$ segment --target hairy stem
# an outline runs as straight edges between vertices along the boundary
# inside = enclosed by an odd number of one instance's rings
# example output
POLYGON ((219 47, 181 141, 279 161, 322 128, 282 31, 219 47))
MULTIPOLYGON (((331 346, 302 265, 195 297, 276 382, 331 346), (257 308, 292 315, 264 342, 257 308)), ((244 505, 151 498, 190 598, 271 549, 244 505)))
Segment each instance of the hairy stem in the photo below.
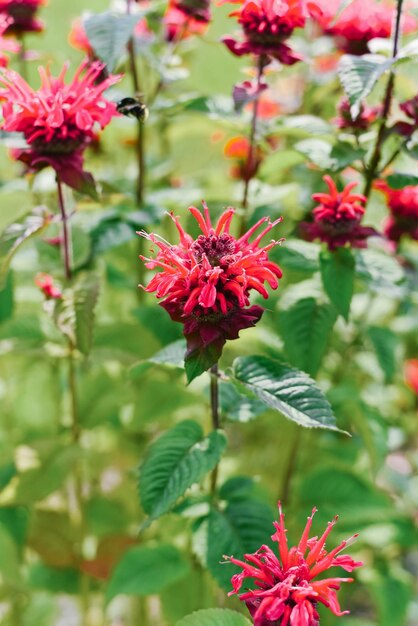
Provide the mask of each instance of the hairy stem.
MULTIPOLYGON (((365 172, 365 176, 364 195, 368 198, 371 192, 372 186, 378 172, 382 154, 382 147, 384 142, 387 126, 388 119, 390 112, 393 98, 395 82, 395 75, 392 67, 390 72, 384 95, 381 119, 374 149, 368 165, 365 172)), ((395 59, 398 53, 401 30, 400 28, 403 4, 403 0, 398 0, 394 28, 392 58, 395 59)))
MULTIPOLYGON (((211 411, 212 427, 214 431, 221 428, 219 409, 219 397, 218 374, 218 364, 215 364, 210 370, 210 391, 211 411)), ((218 471, 218 464, 211 473, 211 495, 214 496, 217 487, 218 471)))
POLYGON ((279 496, 279 500, 282 500, 287 506, 288 504, 291 491, 291 487, 293 475, 296 468, 297 462, 297 458, 300 447, 301 441, 302 432, 301 428, 298 428, 295 435, 288 459, 281 487, 279 496))
POLYGON ((70 280, 72 276, 71 263, 71 235, 69 219, 66 211, 62 184, 58 175, 57 177, 58 202, 60 210, 62 222, 62 234, 63 242, 62 249, 63 255, 65 276, 67 280, 70 280))
MULTIPOLYGON (((249 171, 254 161, 256 146, 256 135, 259 106, 259 91, 260 91, 263 74, 264 62, 264 57, 261 55, 258 60, 257 73, 257 94, 253 104, 253 108, 249 138, 249 149, 247 158, 246 169, 249 171)), ((246 230, 248 218, 248 197, 251 178, 246 176, 243 193, 242 206, 243 213, 242 214, 240 228, 240 234, 242 235, 246 230)))

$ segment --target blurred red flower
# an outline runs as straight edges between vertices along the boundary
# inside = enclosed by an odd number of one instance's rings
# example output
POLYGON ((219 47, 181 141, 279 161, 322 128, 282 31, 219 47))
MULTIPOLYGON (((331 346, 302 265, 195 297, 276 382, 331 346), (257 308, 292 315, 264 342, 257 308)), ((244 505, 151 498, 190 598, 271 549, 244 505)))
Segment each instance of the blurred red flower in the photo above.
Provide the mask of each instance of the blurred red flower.
POLYGON ((102 63, 85 61, 79 67, 70 83, 66 85, 65 80, 68 67, 66 63, 58 77, 52 77, 49 68, 39 68, 41 79, 41 88, 36 91, 14 70, 3 70, 0 76, 0 82, 5 86, 0 91, 0 98, 4 101, 2 106, 3 118, 2 129, 8 132, 21 132, 28 144, 28 148, 12 151, 12 157, 23 162, 32 170, 38 170, 50 165, 60 174, 62 181, 74 187, 76 174, 82 172, 84 149, 111 120, 117 113, 115 104, 107 100, 102 94, 106 89, 120 80, 120 76, 110 76, 99 84, 95 84, 104 67, 102 63))
POLYGON ((174 0, 170 0, 168 7, 163 17, 163 21, 165 28, 165 36, 168 41, 180 41, 194 35, 203 35, 207 30, 210 19, 209 5, 205 8, 202 6, 198 7, 199 3, 190 1, 180 2, 174 0), (196 4, 194 9, 192 4, 196 4))
POLYGON ((354 561, 351 557, 339 554, 356 539, 357 534, 345 541, 328 553, 325 549, 325 543, 338 518, 328 523, 327 528, 320 538, 316 537, 309 538, 315 507, 308 520, 298 545, 289 549, 283 513, 279 502, 279 521, 273 523, 276 530, 271 539, 278 544, 279 557, 265 544, 253 554, 244 554, 245 561, 226 556, 227 560, 242 568, 242 572, 233 576, 231 580, 233 589, 228 595, 237 594, 240 590, 245 579, 252 578, 256 589, 250 589, 239 595, 240 600, 245 602, 250 613, 254 620, 254 626, 319 626, 318 603, 322 603, 338 616, 349 613, 349 611, 341 611, 336 592, 339 590, 342 582, 353 582, 352 578, 331 577, 314 581, 316 577, 332 567, 341 567, 349 573, 364 563, 354 561))
MULTIPOLYGON (((241 42, 230 36, 225 36, 222 40, 231 52, 236 55, 254 54, 269 59, 274 58, 284 64, 291 65, 301 60, 301 56, 292 50, 284 41, 290 37, 295 29, 304 27, 308 13, 307 4, 302 0, 245 0, 239 9, 230 14, 236 17, 243 30, 244 37, 241 42)), ((309 7, 313 7, 315 3, 308 3, 309 7)))
MULTIPOLYGON (((396 8, 396 3, 390 0, 379 2, 375 0, 354 0, 340 11, 341 0, 316 0, 321 10, 315 18, 326 33, 335 37, 337 47, 347 53, 360 55, 369 52, 368 43, 372 38, 390 38, 396 8)), ((404 12, 402 20, 402 32, 407 33, 414 31, 417 27, 417 20, 408 12, 404 12)))
POLYGON ((388 185, 386 181, 381 180, 374 183, 375 188, 383 192, 387 199, 389 209, 391 214, 385 224, 384 231, 385 235, 392 241, 399 242, 402 236, 407 235, 413 239, 418 241, 418 186, 408 185, 401 189, 393 189, 388 185))
POLYGON ((20 49, 20 45, 14 40, 8 37, 4 36, 7 32, 13 20, 6 15, 0 13, 0 67, 5 67, 8 65, 9 59, 8 55, 4 52, 18 53, 20 49))
POLYGON ((405 362, 404 373, 406 383, 415 393, 418 397, 418 359, 410 359, 405 362))
POLYGON ((0 0, 0 12, 11 17, 13 21, 9 25, 7 29, 7 34, 15 34, 20 35, 26 32, 41 32, 44 28, 44 23, 40 20, 36 18, 36 13, 39 8, 46 4, 46 0, 0 0))
POLYGON ((161 268, 161 272, 157 273, 145 289, 163 300, 160 304, 167 310, 173 320, 184 324, 183 332, 187 340, 187 358, 197 353, 204 353, 211 362, 208 368, 219 359, 226 340, 238 338, 239 331, 256 324, 264 310, 259 306, 250 306, 249 296, 252 289, 268 299, 268 292, 263 283, 267 282, 272 289, 276 289, 282 273, 279 267, 268 259, 268 251, 280 242, 273 240, 265 246, 260 245, 262 240, 282 218, 272 222, 267 218, 262 218, 239 239, 234 238, 229 232, 231 221, 236 210, 229 208, 221 215, 216 226, 212 226, 208 207, 203 202, 204 214, 194 207, 188 208, 203 233, 195 239, 183 230, 177 217, 171 215, 181 238, 178 245, 169 244, 156 234, 139 233, 157 246, 158 250, 155 259, 142 257, 148 269, 161 268), (264 224, 265 228, 250 241, 251 236, 264 224))
POLYGON ((351 115, 350 106, 348 99, 344 97, 340 101, 338 105, 338 117, 334 119, 334 123, 341 129, 351 129, 355 131, 360 131, 367 130, 372 123, 379 117, 382 107, 380 106, 369 106, 365 103, 361 103, 360 107, 360 111, 357 117, 354 120, 351 115))
POLYGON ((61 291, 55 286, 53 277, 47 273, 41 273, 36 276, 35 281, 36 286, 40 288, 44 295, 48 299, 61 299, 62 295, 61 291))
POLYGON ((346 185, 342 192, 339 192, 335 183, 330 176, 326 175, 323 179, 329 188, 329 193, 314 193, 311 198, 320 203, 312 212, 314 219, 313 223, 303 222, 300 227, 307 240, 319 239, 327 244, 329 249, 333 250, 348 243, 353 247, 366 247, 368 237, 377 234, 373 228, 360 226, 360 222, 365 211, 361 203, 367 202, 364 195, 350 193, 357 183, 353 182, 346 185))

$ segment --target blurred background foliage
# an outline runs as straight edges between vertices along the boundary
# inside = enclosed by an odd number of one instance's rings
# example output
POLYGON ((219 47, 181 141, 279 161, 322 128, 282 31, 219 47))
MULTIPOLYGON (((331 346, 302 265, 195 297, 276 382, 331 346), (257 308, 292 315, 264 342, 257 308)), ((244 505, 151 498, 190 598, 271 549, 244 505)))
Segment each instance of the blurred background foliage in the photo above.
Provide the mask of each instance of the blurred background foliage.
MULTIPOLYGON (((277 145, 263 164, 251 194, 252 222, 261 215, 284 216, 279 235, 288 241, 272 255, 285 271, 278 293, 273 293, 261 324, 227 346, 220 366, 228 369, 235 357, 252 354, 279 356, 316 379, 330 401, 340 429, 352 434, 302 429, 260 403, 239 395, 227 381, 220 391, 228 446, 220 467, 220 507, 207 518, 208 504, 202 497, 203 478, 172 511, 137 534, 145 518, 138 495, 138 468, 150 443, 182 420, 192 419, 210 432, 208 379, 203 375, 187 387, 179 360, 152 357, 181 338, 181 329, 136 285, 145 279, 138 260, 138 228, 156 228, 172 241, 175 230, 163 211, 174 210, 191 227, 185 208, 205 198, 214 213, 241 200, 242 184, 228 175, 230 164, 222 152, 227 138, 247 132, 249 113, 234 114, 231 96, 232 85, 245 76, 245 63, 232 57, 218 40, 233 27, 226 17, 231 7, 214 7, 214 22, 204 37, 187 40, 179 51, 189 75, 172 83, 156 101, 146 125, 148 174, 145 204, 138 209, 133 192, 136 174, 134 150, 135 121, 118 117, 104 133, 98 149, 89 151, 88 166, 102 186, 101 203, 68 193, 67 202, 78 208, 73 220, 74 268, 80 273, 94 271, 100 283, 91 352, 77 357, 78 410, 82 432, 76 444, 71 435, 71 411, 65 341, 44 309, 42 295, 34 284, 35 273, 47 271, 62 280, 59 253, 44 240, 57 234, 53 227, 24 245, 14 257, 0 300, 0 394, 1 402, 0 459, 0 622, 8 626, 76 626, 84 609, 86 625, 171 625, 196 609, 219 606, 245 612, 237 599, 226 597, 232 568, 218 563, 223 553, 238 555, 269 540, 278 497, 284 501, 290 537, 296 540, 313 505, 320 509, 314 524, 318 531, 336 514, 341 516, 332 540, 336 543, 358 531, 361 536, 351 551, 366 564, 357 574, 357 582, 342 591, 341 605, 352 613, 339 619, 323 610, 322 626, 414 626, 418 621, 418 452, 417 394, 404 383, 404 360, 418 357, 417 245, 405 241, 397 258, 379 248, 356 253, 355 290, 348 323, 337 313, 320 283, 317 245, 298 241, 295 226, 312 208, 311 194, 322 187, 321 145, 308 159, 294 145, 305 139, 334 142, 336 130, 312 117, 287 126, 282 115, 269 123, 277 145), (82 534, 78 536, 76 491, 80 486, 85 509, 82 534), (78 600, 89 593, 88 609, 78 600)), ((323 53, 324 39, 309 38, 301 44, 310 61, 268 77, 285 114, 318 116, 329 123, 342 90, 334 73, 318 70, 315 60, 323 53)), ((41 204, 56 212, 54 174, 46 170, 31 181, 21 175, 20 165, 10 160, 6 147, 1 149, 0 230, 41 204)), ((73 69, 83 56, 66 42, 71 20, 85 11, 107 11, 107 0, 51 2, 42 11, 47 26, 44 34, 27 37, 27 47, 37 51, 39 63, 51 62, 54 72, 69 58, 73 69)), ((366 222, 379 227, 387 214, 382 195, 375 193, 368 207, 366 222)), ((416 93, 415 75, 407 67, 399 73, 397 88, 401 98, 416 93)), ((115 100, 132 93, 128 76, 109 96, 115 100)), ((416 160, 404 154, 399 167, 405 172, 416 172, 416 160)), ((36 60, 30 64, 30 83, 37 85, 36 60)), ((382 89, 378 86, 370 100, 380 101, 382 89)), ((340 170, 352 160, 344 152, 340 170)), ((89 327, 93 314, 91 310, 83 323, 89 327)))

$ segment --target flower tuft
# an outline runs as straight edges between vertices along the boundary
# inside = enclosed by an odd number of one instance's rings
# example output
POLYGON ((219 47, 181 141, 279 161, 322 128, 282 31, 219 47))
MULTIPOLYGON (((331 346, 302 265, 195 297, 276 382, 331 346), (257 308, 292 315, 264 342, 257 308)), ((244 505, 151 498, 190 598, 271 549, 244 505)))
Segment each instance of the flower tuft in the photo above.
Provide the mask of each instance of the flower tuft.
POLYGON ((284 515, 279 501, 279 521, 274 522, 275 532, 271 539, 278 544, 278 556, 266 545, 261 546, 254 554, 244 554, 244 561, 229 556, 223 557, 243 570, 231 578, 233 589, 228 595, 239 594, 239 599, 245 603, 254 621, 254 626, 319 626, 318 603, 322 603, 339 617, 350 612, 341 610, 336 593, 343 582, 353 582, 352 578, 331 577, 313 580, 332 567, 340 567, 349 573, 364 563, 355 561, 349 556, 340 554, 357 536, 345 541, 329 552, 325 551, 325 543, 338 518, 329 523, 324 533, 319 537, 309 538, 313 517, 318 509, 314 508, 307 522, 298 545, 289 549, 286 534, 284 515), (246 587, 245 593, 239 593, 245 579, 253 579, 254 590, 246 587))
POLYGON ((320 204, 312 211, 314 222, 301 222, 301 229, 306 239, 310 241, 317 239, 327 244, 331 251, 348 243, 353 247, 361 248, 367 246, 367 238, 378 234, 373 228, 361 226, 360 222, 366 209, 362 206, 367 200, 364 195, 351 193, 357 183, 353 182, 346 185, 342 192, 338 191, 336 184, 330 176, 326 175, 323 179, 329 188, 329 193, 314 193, 311 198, 320 204))
POLYGON ((218 360, 226 340, 238 338, 240 330, 254 326, 261 317, 263 310, 259 305, 250 306, 250 291, 256 291, 265 299, 269 295, 264 283, 276 290, 282 273, 279 267, 268 259, 268 252, 280 242, 273 240, 266 245, 261 244, 262 239, 280 222, 281 218, 272 222, 267 218, 262 218, 242 236, 237 239, 230 233, 230 226, 236 209, 228 208, 213 227, 207 205, 203 201, 203 213, 194 207, 188 208, 203 232, 195 239, 184 231, 177 217, 170 215, 178 231, 180 242, 176 245, 171 245, 156 234, 138 233, 153 243, 157 249, 155 258, 141 257, 149 270, 161 269, 144 289, 150 293, 154 293, 173 320, 183 324, 187 345, 186 360, 198 355, 203 356, 208 368, 218 360))

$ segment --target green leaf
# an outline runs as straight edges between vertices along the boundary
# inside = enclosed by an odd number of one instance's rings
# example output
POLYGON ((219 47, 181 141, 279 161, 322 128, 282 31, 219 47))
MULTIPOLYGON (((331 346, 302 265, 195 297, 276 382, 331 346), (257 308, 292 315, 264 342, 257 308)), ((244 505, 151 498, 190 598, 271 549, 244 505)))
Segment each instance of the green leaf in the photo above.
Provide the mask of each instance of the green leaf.
MULTIPOLYGON (((310 135, 317 135, 332 134, 333 130, 329 123, 319 117, 312 115, 293 115, 291 116, 282 118, 281 125, 284 129, 288 129, 302 131, 310 135)), ((278 130, 280 130, 279 126, 278 130)))
POLYGON ((379 572, 374 569, 370 569, 369 575, 365 578, 377 607, 379 626, 404 626, 407 622, 407 614, 413 594, 413 578, 398 566, 395 565, 388 571, 379 572))
POLYGON ((271 253, 271 258, 281 266, 289 270, 311 273, 318 271, 319 267, 318 263, 320 247, 318 244, 307 242, 300 240, 296 240, 288 239, 283 246, 276 246, 271 253))
POLYGON ((351 112, 354 119, 359 115, 361 102, 370 94, 380 77, 390 68, 393 63, 393 59, 388 59, 382 55, 372 54, 366 54, 361 56, 351 55, 344 55, 339 62, 338 75, 343 88, 349 100, 351 107, 351 112))
POLYGON ((251 395, 244 395, 239 392, 236 386, 228 382, 221 381, 219 385, 219 401, 221 414, 228 420, 245 423, 255 418, 266 410, 265 404, 251 395))
POLYGON ((231 610, 227 609, 213 608, 215 609, 204 609, 196 612, 182 619, 176 623, 176 626, 250 626, 251 622, 241 614, 231 610))
POLYGON ((279 316, 279 325, 285 348, 285 354, 292 364, 313 376, 317 373, 326 350, 333 327, 337 317, 334 307, 328 304, 319 304, 313 297, 300 299, 287 310, 281 312, 279 316))
POLYGON ((150 447, 140 471, 140 479, 139 490, 141 503, 145 512, 149 515, 152 521, 170 510, 192 485, 198 482, 217 465, 226 446, 226 437, 222 431, 214 431, 205 437, 199 423, 187 420, 180 423, 164 434, 154 443, 150 447))
POLYGON ((0 288, 4 287, 8 269, 11 261, 13 257, 22 244, 35 235, 40 233, 49 225, 52 216, 45 207, 37 207, 31 214, 23 218, 21 222, 17 222, 10 225, 0 234, 0 288))
POLYGON ((356 250, 355 254, 356 266, 356 275, 367 283, 369 287, 378 292, 386 293, 389 291, 392 297, 395 293, 400 293, 401 289, 399 285, 405 278, 404 270, 396 259, 380 251, 368 249, 356 250))
POLYGON ((84 273, 79 275, 73 287, 64 291, 62 299, 56 302, 54 313, 54 318, 59 328, 74 344, 81 353, 87 356, 90 351, 92 343, 94 324, 94 310, 98 299, 99 291, 99 281, 97 275, 92 273, 84 273))
POLYGON ((55 568, 47 566, 41 563, 36 563, 29 569, 29 581, 31 586, 35 589, 45 589, 54 593, 61 593, 78 594, 80 586, 78 570, 67 568, 55 568))
POLYGON ((9 319, 13 316, 14 305, 13 294, 13 275, 10 270, 7 274, 5 284, 3 288, 0 288, 0 323, 1 323, 9 319))
POLYGON ((393 189, 402 189, 407 186, 414 186, 418 185, 418 176, 412 174, 398 173, 393 173, 388 176, 386 180, 389 186, 393 189))
POLYGON ((165 544, 159 544, 154 547, 142 546, 133 547, 126 552, 113 571, 106 593, 107 602, 119 594, 138 595, 144 595, 157 594, 167 586, 187 575, 189 571, 189 565, 178 549, 171 545, 165 544))
POLYGON ((396 350, 398 343, 398 339, 396 334, 388 328, 373 326, 368 329, 368 334, 374 348, 380 366, 385 376, 385 382, 389 384, 392 380, 397 368, 396 365, 396 350))
POLYGON ((250 390, 269 407, 279 412, 286 417, 301 426, 308 428, 322 428, 336 431, 340 430, 335 426, 335 419, 330 405, 323 393, 313 380, 305 373, 293 368, 282 362, 262 356, 238 357, 233 364, 233 376, 250 390))
POLYGON ((254 552, 264 544, 270 544, 274 518, 274 514, 270 506, 258 501, 250 499, 230 502, 224 510, 212 509, 207 519, 207 568, 224 590, 231 590, 231 577, 240 570, 233 565, 224 562, 224 555, 242 558, 244 554, 254 552))
POLYGON ((213 343, 208 346, 200 346, 192 351, 191 352, 187 352, 184 361, 184 363, 188 384, 197 377, 206 372, 214 365, 218 362, 222 352, 222 347, 217 343, 213 343))
POLYGON ((322 282, 326 293, 339 314, 343 316, 346 321, 348 320, 351 302, 354 290, 354 282, 355 260, 350 249, 341 247, 334 251, 324 250, 320 252, 320 266, 322 282))
POLYGON ((142 14, 127 15, 107 12, 104 13, 91 15, 83 21, 83 23, 87 36, 96 56, 105 63, 109 72, 113 72, 125 53, 128 42, 133 35, 135 27, 142 14))
POLYGON ((322 139, 307 139, 297 143, 293 148, 298 152, 302 154, 311 162, 323 170, 330 170, 334 172, 340 171, 364 155, 364 151, 347 142, 340 142, 334 145, 322 139))
POLYGON ((184 339, 180 339, 170 344, 147 360, 152 363, 165 365, 177 368, 184 369, 184 359, 186 348, 186 343, 184 339))

